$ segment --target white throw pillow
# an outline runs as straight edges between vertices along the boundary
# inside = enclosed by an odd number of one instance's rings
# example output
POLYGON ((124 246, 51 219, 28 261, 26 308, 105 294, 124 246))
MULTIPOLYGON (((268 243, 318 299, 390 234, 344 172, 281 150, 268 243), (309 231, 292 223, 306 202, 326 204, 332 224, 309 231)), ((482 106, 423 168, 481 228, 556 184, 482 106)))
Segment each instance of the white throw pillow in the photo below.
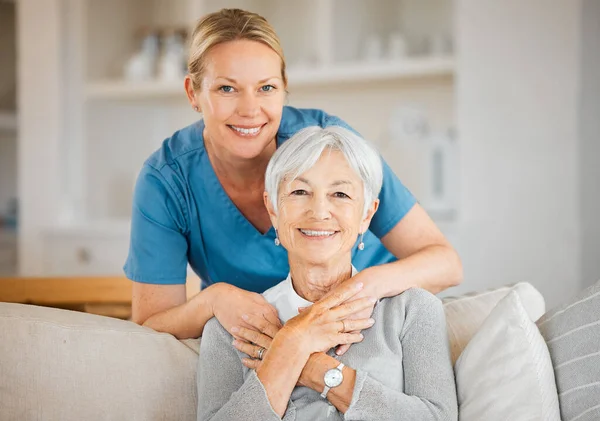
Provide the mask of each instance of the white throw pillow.
POLYGON ((455 366, 459 407, 459 417, 461 421, 482 420, 519 420, 560 421, 560 412, 552 364, 547 346, 537 327, 525 310, 517 293, 512 291, 499 302, 463 351, 455 366))
POLYGON ((443 299, 452 359, 454 365, 461 353, 473 336, 479 329, 484 321, 501 299, 505 297, 511 290, 517 293, 531 320, 535 321, 545 313, 545 304, 544 299, 540 292, 527 282, 522 282, 516 284, 484 291, 480 291, 456 297, 447 297, 443 299))

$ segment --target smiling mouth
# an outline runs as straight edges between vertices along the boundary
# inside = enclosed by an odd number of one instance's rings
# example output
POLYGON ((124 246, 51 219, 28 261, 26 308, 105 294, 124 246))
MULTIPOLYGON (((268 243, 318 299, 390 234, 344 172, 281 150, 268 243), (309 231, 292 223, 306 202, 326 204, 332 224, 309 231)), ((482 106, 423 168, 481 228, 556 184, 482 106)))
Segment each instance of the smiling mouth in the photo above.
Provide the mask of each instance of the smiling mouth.
POLYGON ((302 229, 298 229, 298 230, 302 235, 304 237, 312 239, 325 239, 330 238, 337 234, 340 231, 328 230, 314 230, 302 229))
POLYGON ((227 125, 230 129, 238 135, 244 137, 253 137, 258 135, 266 124, 265 122, 265 124, 257 126, 251 127, 241 127, 233 125, 227 125))

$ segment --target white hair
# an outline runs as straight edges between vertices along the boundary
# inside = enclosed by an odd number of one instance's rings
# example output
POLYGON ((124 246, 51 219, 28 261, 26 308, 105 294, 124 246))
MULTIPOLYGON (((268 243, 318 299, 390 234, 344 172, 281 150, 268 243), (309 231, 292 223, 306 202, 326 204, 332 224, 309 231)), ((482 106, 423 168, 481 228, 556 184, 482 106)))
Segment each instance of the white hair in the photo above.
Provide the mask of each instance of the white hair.
POLYGON ((383 177, 382 161, 378 151, 371 143, 349 130, 339 126, 331 126, 324 128, 317 126, 312 126, 301 130, 280 146, 271 159, 267 167, 265 178, 265 189, 274 210, 277 214, 277 200, 280 184, 285 180, 291 182, 303 173, 312 168, 321 156, 325 149, 341 151, 350 166, 362 180, 364 193, 364 205, 363 216, 365 216, 369 208, 378 197, 381 189, 383 177))

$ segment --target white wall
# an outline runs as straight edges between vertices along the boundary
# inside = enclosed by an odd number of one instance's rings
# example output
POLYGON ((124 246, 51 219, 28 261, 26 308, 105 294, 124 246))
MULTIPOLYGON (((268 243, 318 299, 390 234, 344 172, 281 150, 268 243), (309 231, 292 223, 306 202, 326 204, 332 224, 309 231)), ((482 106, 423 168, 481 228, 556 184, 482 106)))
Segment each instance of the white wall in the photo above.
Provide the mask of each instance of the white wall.
POLYGON ((461 145, 461 237, 459 248, 465 266, 465 281, 460 290, 476 290, 519 281, 529 281, 543 293, 548 306, 556 305, 581 287, 581 248, 579 224, 578 120, 579 44, 581 3, 577 0, 546 1, 542 0, 506 0, 502 1, 458 0, 457 5, 457 32, 460 51, 458 70, 457 105, 458 128, 461 145))
POLYGON ((582 278, 584 285, 591 285, 600 278, 600 131, 600 3, 596 0, 584 0, 582 14, 581 79, 581 103, 580 130, 581 148, 580 152, 581 166, 581 194, 582 252, 582 278))

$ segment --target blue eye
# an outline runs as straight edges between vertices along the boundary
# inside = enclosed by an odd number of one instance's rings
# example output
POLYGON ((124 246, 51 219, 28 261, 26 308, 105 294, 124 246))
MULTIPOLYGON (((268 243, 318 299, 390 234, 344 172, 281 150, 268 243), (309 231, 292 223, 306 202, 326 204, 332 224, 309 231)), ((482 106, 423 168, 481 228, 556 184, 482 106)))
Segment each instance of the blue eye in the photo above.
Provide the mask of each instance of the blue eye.
POLYGON ((270 92, 276 89, 275 86, 271 85, 265 85, 260 88, 260 90, 263 92, 270 92))
POLYGON ((219 90, 225 93, 229 93, 233 92, 233 88, 232 86, 224 85, 219 87, 219 90))

